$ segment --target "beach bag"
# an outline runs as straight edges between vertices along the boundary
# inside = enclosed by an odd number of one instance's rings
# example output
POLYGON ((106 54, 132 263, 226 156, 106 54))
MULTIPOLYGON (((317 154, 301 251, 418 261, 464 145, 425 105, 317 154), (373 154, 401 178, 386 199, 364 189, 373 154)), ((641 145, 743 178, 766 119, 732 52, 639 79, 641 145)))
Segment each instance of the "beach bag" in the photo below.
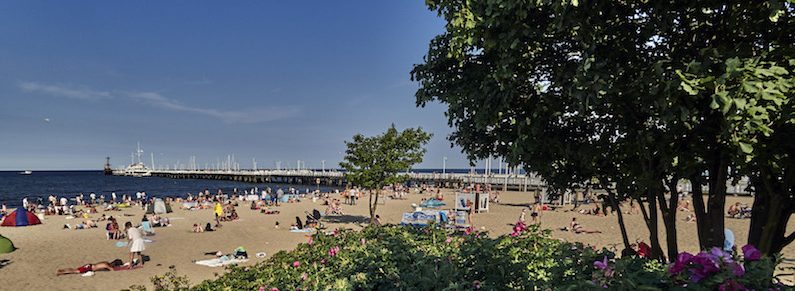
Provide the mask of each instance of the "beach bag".
POLYGON ((246 251, 243 247, 239 247, 235 249, 234 253, 234 257, 237 258, 241 258, 245 259, 249 257, 248 256, 246 251))

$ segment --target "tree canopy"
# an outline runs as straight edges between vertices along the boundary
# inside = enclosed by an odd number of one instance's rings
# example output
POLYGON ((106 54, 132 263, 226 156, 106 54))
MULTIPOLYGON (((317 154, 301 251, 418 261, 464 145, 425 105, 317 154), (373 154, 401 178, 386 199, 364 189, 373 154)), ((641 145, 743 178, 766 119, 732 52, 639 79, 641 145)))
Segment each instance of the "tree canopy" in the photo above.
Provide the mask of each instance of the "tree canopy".
POLYGON ((411 77, 422 85, 416 94, 418 107, 436 101, 446 104, 449 123, 455 130, 449 138, 463 148, 472 159, 483 158, 495 153, 544 177, 551 186, 564 188, 594 177, 616 185, 621 197, 634 197, 649 204, 649 213, 644 213, 655 250, 657 209, 662 212, 668 238, 669 256, 676 254, 675 210, 676 202, 676 183, 681 179, 692 180, 701 247, 722 245, 726 182, 736 177, 758 173, 749 162, 760 162, 754 152, 771 145, 763 142, 776 133, 773 125, 792 126, 791 109, 793 57, 793 1, 526 1, 510 0, 464 1, 427 1, 428 6, 447 21, 446 30, 431 41, 424 63, 415 66, 411 77), (708 185, 707 201, 702 201, 701 185, 708 185))
POLYGON ((360 134, 355 135, 352 141, 346 142, 347 150, 343 161, 339 165, 346 170, 345 176, 347 181, 366 189, 376 191, 376 196, 370 195, 370 208, 371 222, 374 218, 379 192, 385 186, 405 181, 407 177, 399 174, 407 171, 414 165, 421 162, 426 151, 424 145, 428 143, 432 135, 425 132, 420 128, 409 128, 399 132, 393 124, 385 133, 375 136, 367 137, 360 134))

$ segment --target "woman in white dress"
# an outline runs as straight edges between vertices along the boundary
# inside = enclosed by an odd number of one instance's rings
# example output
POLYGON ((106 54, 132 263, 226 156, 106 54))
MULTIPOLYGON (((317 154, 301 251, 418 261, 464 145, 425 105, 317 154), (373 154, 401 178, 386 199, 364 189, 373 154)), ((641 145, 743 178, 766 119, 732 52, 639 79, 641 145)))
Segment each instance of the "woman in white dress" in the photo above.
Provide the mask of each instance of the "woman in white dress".
POLYGON ((138 261, 142 266, 144 263, 143 258, 141 252, 145 250, 143 235, 140 229, 133 227, 131 222, 125 222, 125 228, 130 245, 130 268, 134 267, 134 261, 136 254, 138 257, 138 261))

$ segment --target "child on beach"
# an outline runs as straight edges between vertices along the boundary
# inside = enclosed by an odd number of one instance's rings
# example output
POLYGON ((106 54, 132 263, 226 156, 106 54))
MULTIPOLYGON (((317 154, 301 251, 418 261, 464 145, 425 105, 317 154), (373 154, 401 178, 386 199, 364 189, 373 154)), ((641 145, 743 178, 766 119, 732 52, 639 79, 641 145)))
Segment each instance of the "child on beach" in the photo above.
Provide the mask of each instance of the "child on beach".
POLYGON ((136 264, 135 258, 136 254, 138 258, 141 265, 145 264, 141 252, 145 250, 144 240, 143 238, 144 236, 140 229, 133 227, 132 223, 128 221, 125 223, 125 227, 127 234, 128 239, 130 242, 130 269, 136 264))

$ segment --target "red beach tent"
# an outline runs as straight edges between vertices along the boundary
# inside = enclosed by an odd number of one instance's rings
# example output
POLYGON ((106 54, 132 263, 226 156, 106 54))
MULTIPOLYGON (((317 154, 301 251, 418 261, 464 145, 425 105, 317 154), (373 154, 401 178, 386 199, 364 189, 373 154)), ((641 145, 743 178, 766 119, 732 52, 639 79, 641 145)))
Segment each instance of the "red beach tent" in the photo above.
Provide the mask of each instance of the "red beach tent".
POLYGON ((37 216, 20 207, 13 212, 4 218, 0 226, 9 227, 19 227, 33 225, 41 224, 41 222, 37 216))

